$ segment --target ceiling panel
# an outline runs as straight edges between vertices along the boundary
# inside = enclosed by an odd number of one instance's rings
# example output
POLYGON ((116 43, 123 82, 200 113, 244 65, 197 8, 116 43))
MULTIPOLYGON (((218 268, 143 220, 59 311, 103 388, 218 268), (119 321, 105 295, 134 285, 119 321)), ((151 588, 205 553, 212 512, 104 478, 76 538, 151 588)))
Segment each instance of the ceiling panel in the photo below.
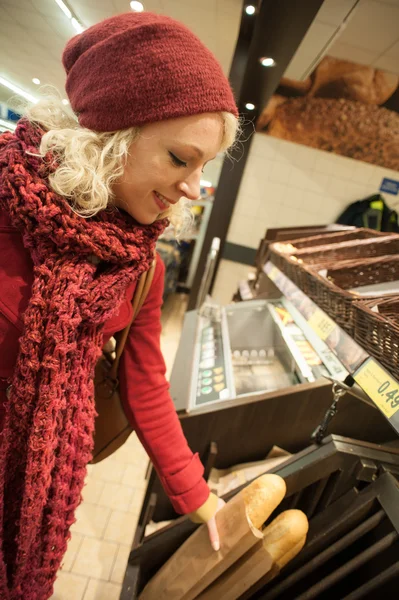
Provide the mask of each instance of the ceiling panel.
MULTIPOLYGON (((68 3, 81 22, 85 27, 89 27, 100 21, 113 15, 113 14, 117 14, 128 11, 124 8, 120 10, 116 10, 111 0, 103 4, 101 3, 90 3, 86 0, 84 2, 80 0, 72 0, 68 3)), ((69 23, 70 27, 73 29, 72 25, 69 23)), ((74 29, 72 36, 75 32, 75 31, 74 29)))
POLYGON ((347 60, 351 60, 360 64, 371 64, 376 58, 376 53, 358 47, 343 43, 339 40, 329 49, 328 54, 336 58, 347 60))
POLYGON ((357 0, 328 0, 324 2, 319 11, 316 18, 319 22, 337 26, 339 26, 351 10, 355 4, 356 4, 357 0))
POLYGON ((388 4, 392 5, 397 6, 399 7, 399 0, 376 0, 377 2, 382 3, 388 4))
POLYGON ((395 58, 399 64, 399 37, 398 35, 398 40, 386 51, 386 55, 391 58, 395 58))
POLYGON ((381 54, 398 39, 399 25, 399 6, 373 0, 363 0, 357 8, 354 17, 349 22, 340 37, 340 42, 363 48, 370 51, 381 54))
POLYGON ((374 67, 390 72, 395 73, 399 75, 399 67, 397 59, 390 57, 386 55, 382 55, 372 63, 374 67))
POLYGON ((335 33, 337 29, 335 25, 331 25, 324 23, 320 23, 317 19, 308 31, 301 43, 296 53, 288 66, 284 75, 289 78, 301 80, 307 76, 310 65, 312 65, 316 57, 323 52, 324 48, 335 33))
POLYGON ((326 54, 342 59, 371 66, 399 74, 399 0, 325 0, 315 19, 286 72, 286 76, 297 79, 304 79, 315 64, 315 58, 318 54, 320 58, 326 54), (335 30, 335 39, 331 40, 331 29, 322 29, 321 25, 328 25, 335 30))

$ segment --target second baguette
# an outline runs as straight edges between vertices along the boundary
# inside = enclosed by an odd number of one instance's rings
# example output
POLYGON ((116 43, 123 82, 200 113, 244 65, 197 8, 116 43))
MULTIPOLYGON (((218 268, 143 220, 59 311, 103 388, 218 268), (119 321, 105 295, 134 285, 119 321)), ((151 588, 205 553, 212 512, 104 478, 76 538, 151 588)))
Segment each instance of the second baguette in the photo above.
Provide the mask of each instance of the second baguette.
POLYGON ((292 509, 284 512, 277 516, 272 522, 263 532, 263 545, 265 549, 272 556, 273 562, 278 564, 302 539, 306 537, 309 527, 308 520, 305 514, 301 510, 292 509))

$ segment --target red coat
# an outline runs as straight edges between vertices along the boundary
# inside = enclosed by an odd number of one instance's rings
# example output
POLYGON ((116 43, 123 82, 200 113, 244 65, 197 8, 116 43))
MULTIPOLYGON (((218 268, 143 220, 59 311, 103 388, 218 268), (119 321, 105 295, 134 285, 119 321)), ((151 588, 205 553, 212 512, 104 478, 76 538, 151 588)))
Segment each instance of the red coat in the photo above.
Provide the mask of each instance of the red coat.
MULTIPOLYGON (((169 391, 169 385, 165 377, 165 365, 160 347, 162 297, 163 293, 164 267, 162 260, 158 257, 152 286, 145 302, 130 331, 120 365, 120 392, 125 411, 131 423, 157 471, 161 481, 177 512, 185 514, 198 509, 209 497, 209 489, 202 476, 204 469, 197 454, 193 455, 184 436, 169 391)), ((16 362, 19 338, 23 328, 21 316, 27 307, 30 298, 33 279, 33 265, 28 251, 23 247, 21 235, 11 224, 7 215, 0 211, 0 409, 7 400, 6 391, 16 362)), ((135 284, 128 289, 118 314, 105 324, 104 342, 127 325, 131 316, 131 305, 135 284)))

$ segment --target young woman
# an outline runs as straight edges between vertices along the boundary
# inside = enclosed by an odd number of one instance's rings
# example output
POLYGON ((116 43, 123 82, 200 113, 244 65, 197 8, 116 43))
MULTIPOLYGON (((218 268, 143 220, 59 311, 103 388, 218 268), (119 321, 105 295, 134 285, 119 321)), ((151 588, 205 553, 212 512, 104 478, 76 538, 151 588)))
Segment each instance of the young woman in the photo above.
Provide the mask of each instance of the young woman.
MULTIPOLYGON (((67 93, 76 119, 67 114, 57 99, 45 98, 31 108, 13 133, 0 136, 0 382, 1 420, 0 469, 0 599, 5 600, 44 600, 51 595, 53 583, 64 553, 91 453, 94 421, 94 368, 105 342, 129 323, 132 299, 137 279, 151 264, 156 241, 170 220, 181 221, 185 212, 177 209, 180 199, 197 200, 203 166, 233 143, 238 126, 236 105, 228 82, 215 58, 186 27, 168 18, 149 13, 132 13, 115 16, 92 27, 69 41, 63 55, 67 93)), ((219 542, 214 516, 221 502, 208 491, 199 457, 189 450, 168 392, 160 346, 163 265, 158 257, 150 293, 130 332, 120 367, 120 392, 127 416, 149 455, 176 510, 208 524, 212 545, 217 549, 219 542)))

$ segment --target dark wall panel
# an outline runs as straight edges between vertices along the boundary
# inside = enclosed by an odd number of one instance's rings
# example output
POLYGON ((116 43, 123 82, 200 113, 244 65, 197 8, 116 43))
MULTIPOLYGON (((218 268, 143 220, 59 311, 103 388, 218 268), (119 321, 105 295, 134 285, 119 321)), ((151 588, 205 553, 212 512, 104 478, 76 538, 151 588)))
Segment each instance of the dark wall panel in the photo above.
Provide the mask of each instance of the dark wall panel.
POLYGON ((257 107, 264 105, 277 88, 279 81, 322 4, 324 0, 263 0, 258 6, 257 14, 250 16, 245 14, 244 7, 248 2, 243 2, 243 15, 239 35, 230 73, 230 80, 234 89, 239 109, 245 120, 242 141, 232 153, 232 157, 235 162, 233 169, 230 161, 226 160, 222 168, 213 208, 189 299, 188 310, 195 308, 206 260, 214 237, 221 238, 221 248, 219 259, 223 257, 227 233, 251 145, 257 111, 247 112, 244 105, 250 101, 257 107), (261 66, 258 59, 265 56, 272 56, 278 64, 274 68, 268 69, 261 66))

